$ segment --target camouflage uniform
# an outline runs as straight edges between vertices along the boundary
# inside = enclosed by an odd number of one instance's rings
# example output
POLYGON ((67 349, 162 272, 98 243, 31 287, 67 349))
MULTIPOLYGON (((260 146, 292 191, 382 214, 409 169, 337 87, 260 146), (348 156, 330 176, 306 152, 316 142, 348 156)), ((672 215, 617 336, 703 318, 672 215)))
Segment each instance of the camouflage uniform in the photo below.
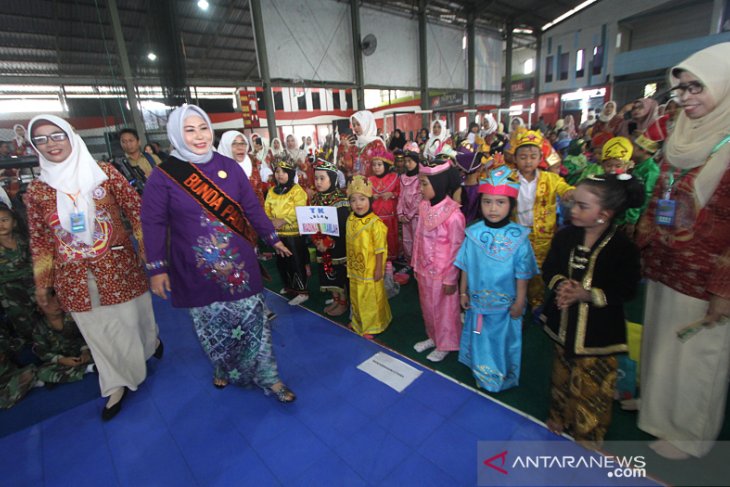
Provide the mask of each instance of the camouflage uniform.
POLYGON ((62 330, 54 330, 46 320, 41 320, 34 332, 34 339, 33 352, 41 359, 42 364, 38 366, 37 376, 39 380, 49 383, 60 383, 77 381, 82 379, 86 369, 93 361, 73 367, 65 366, 57 362, 60 357, 79 357, 84 350, 89 350, 70 313, 64 313, 62 330))
POLYGON ((11 407, 21 400, 33 386, 36 381, 36 368, 33 364, 22 368, 18 367, 7 358, 6 349, 0 349, 0 408, 6 409, 11 407))
POLYGON ((28 243, 17 237, 17 248, 13 250, 0 246, 0 303, 4 311, 9 326, 3 326, 0 332, 0 349, 17 352, 26 344, 31 344, 33 340, 33 332, 34 328, 41 318, 36 306, 35 295, 35 287, 28 243))

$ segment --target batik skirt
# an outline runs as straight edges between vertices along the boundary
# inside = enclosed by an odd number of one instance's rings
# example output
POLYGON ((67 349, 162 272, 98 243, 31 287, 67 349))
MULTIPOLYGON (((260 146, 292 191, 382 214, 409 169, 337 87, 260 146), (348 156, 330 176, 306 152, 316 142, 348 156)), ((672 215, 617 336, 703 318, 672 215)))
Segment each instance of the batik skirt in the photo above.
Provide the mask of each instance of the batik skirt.
POLYGON ((204 306, 189 309, 200 344, 214 365, 214 377, 235 384, 245 386, 251 384, 255 384, 262 388, 267 389, 279 382, 277 366, 273 351, 270 326, 264 315, 264 303, 261 293, 235 301, 217 302, 204 306))

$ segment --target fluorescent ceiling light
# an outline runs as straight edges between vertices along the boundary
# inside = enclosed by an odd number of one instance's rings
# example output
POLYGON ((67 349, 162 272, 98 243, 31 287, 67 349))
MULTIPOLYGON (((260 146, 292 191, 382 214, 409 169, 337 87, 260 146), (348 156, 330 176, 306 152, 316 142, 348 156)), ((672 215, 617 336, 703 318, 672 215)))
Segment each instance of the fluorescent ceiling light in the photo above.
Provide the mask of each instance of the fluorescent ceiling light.
POLYGON ((206 10, 209 8, 209 2, 206 0, 199 0, 197 3, 197 5, 200 9, 205 11, 206 10))
POLYGON ((150 52, 147 54, 147 58, 151 61, 155 61, 157 58, 156 54, 154 52, 150 52))
POLYGON ((541 30, 545 31, 553 26, 569 17, 578 12, 586 8, 596 2, 598 0, 587 0, 582 3, 578 5, 574 8, 566 12, 552 21, 542 26, 541 30))

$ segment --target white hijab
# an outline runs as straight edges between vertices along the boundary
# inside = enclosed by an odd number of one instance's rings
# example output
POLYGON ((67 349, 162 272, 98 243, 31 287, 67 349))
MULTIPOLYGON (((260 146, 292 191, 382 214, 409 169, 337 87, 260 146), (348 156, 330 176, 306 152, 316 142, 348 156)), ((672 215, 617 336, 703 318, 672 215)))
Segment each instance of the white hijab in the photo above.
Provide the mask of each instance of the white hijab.
POLYGON ((427 158, 432 159, 439 153, 441 148, 445 142, 450 137, 450 133, 447 129, 445 120, 439 119, 434 119, 430 125, 430 137, 424 149, 424 154, 427 158), (437 136, 433 134, 434 128, 437 123, 441 126, 441 133, 437 136))
POLYGON ((484 128, 484 135, 490 135, 496 132, 498 128, 498 125, 494 117, 491 113, 487 113, 484 118, 483 124, 484 128))
POLYGON ((39 179, 56 190, 56 207, 60 223, 63 228, 88 245, 92 245, 95 225, 96 209, 92 192, 109 178, 104 172, 89 152, 87 146, 68 122, 54 115, 43 114, 35 117, 29 122, 27 133, 32 135, 34 126, 42 121, 47 121, 57 126, 67 134, 72 150, 68 158, 58 164, 47 160, 33 143, 34 148, 38 153, 41 172, 39 179), (74 233, 71 227, 71 213, 83 213, 85 220, 85 231, 74 233))
POLYGON ((709 113, 698 119, 690 119, 682 110, 677 118, 674 129, 667 141, 665 152, 667 160, 674 166, 681 169, 690 169, 704 165, 694 182, 695 190, 700 206, 704 206, 714 193, 730 163, 730 143, 726 144, 711 157, 711 153, 717 144, 730 134, 730 62, 730 42, 716 44, 697 52, 670 70, 670 81, 674 87, 678 82, 679 71, 688 71, 700 80, 707 91, 717 103, 716 107, 709 113))
POLYGON ((167 129, 168 138, 171 142, 173 149, 170 155, 180 160, 190 162, 194 164, 200 164, 209 162, 213 156, 213 150, 212 146, 207 153, 200 155, 196 154, 189 149, 184 140, 183 130, 185 119, 192 115, 198 115, 206 122, 212 134, 214 129, 208 114, 196 105, 184 104, 171 112, 168 118, 167 129))
POLYGON ((255 144, 253 144, 251 150, 260 163, 264 164, 269 151, 269 146, 267 140, 261 137, 257 137, 261 144, 262 149, 258 151, 255 151, 255 144))
POLYGON ((598 118, 601 122, 607 123, 611 121, 616 115, 617 110, 616 103, 612 100, 605 102, 601 111, 598 118))
POLYGON ((14 124, 13 129, 14 139, 18 148, 22 148, 27 142, 27 132, 25 128, 20 124, 14 124), (18 135, 17 132, 18 128, 22 129, 24 135, 18 135))
POLYGON ((277 157, 282 155, 285 151, 285 147, 281 140, 278 138, 273 138, 270 147, 269 151, 270 150, 271 152, 273 157, 277 157), (277 141, 279 145, 279 149, 275 149, 274 146, 274 142, 277 141))
POLYGON ((354 120, 358 122, 362 129, 362 135, 358 135, 356 139, 356 144, 358 148, 362 148, 377 139, 383 141, 377 135, 377 128, 374 116, 372 112, 367 110, 363 110, 355 113, 351 117, 351 122, 354 120))
POLYGON ((237 137, 242 137, 250 149, 250 144, 248 138, 243 134, 237 131, 232 130, 230 131, 226 131, 221 137, 217 150, 217 152, 236 161, 244 171, 247 177, 251 177, 253 166, 247 150, 243 161, 237 161, 233 155, 232 144, 237 137))

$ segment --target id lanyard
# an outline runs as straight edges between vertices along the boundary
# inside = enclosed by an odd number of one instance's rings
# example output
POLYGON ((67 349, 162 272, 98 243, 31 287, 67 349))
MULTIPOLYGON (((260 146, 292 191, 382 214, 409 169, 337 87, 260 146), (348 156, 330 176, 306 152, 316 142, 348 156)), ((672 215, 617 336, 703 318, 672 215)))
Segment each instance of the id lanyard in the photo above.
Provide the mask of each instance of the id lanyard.
POLYGON ((70 225, 72 233, 82 233, 86 231, 86 222, 84 213, 78 210, 77 201, 80 191, 79 191, 74 195, 67 193, 65 193, 72 201, 74 209, 70 216, 70 225))
MULTIPOLYGON (((676 201, 672 199, 672 193, 676 183, 686 176, 692 169, 683 169, 675 180, 676 169, 672 171, 670 170, 667 176, 667 186, 662 199, 658 200, 656 210, 656 221, 658 225, 667 226, 673 226, 675 221, 676 211, 676 201)), ((721 148, 730 141, 730 134, 724 138, 713 148, 708 157, 708 160, 721 148)))

